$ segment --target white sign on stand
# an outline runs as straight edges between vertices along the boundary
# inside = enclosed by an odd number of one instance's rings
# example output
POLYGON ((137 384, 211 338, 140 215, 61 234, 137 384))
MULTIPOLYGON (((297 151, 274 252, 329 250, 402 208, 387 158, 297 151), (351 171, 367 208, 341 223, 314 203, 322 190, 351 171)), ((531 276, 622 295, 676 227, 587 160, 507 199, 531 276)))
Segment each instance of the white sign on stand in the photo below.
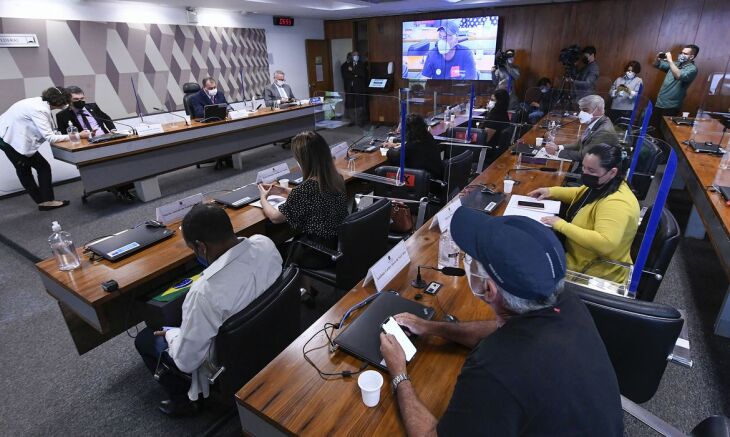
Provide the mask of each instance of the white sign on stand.
POLYGON ((202 203, 203 197, 202 193, 199 193, 161 206, 156 209, 156 220, 162 222, 165 226, 180 220, 197 204, 202 203))
POLYGON ((148 136, 151 135, 164 133, 162 124, 141 124, 136 126, 137 135, 140 137, 148 136))
POLYGON ((346 156, 349 147, 347 143, 343 141, 331 147, 331 153, 333 158, 336 159, 346 156))
POLYGON ((448 204, 434 216, 429 229, 432 229, 438 225, 441 233, 448 231, 450 227, 450 223, 453 216, 457 209, 462 206, 460 199, 458 197, 448 204))
POLYGON ((410 263, 410 260, 404 239, 401 241, 372 266, 368 271, 363 283, 365 287, 370 281, 374 281, 377 292, 385 289, 389 282, 406 266, 410 263))
POLYGON ((276 181, 282 176, 289 174, 290 170, 288 164, 284 162, 276 165, 277 166, 258 171, 256 179, 256 183, 264 183, 268 184, 276 181))
POLYGON ((236 110, 228 113, 229 117, 231 120, 235 120, 247 117, 249 116, 249 111, 245 110, 236 110))

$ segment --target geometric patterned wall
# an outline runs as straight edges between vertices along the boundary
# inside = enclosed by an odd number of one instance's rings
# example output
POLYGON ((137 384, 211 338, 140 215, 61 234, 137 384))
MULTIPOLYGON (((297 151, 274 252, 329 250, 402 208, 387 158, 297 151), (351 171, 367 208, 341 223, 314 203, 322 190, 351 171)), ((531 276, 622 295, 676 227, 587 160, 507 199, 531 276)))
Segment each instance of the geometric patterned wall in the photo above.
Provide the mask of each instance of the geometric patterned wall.
POLYGON ((229 101, 239 101, 263 94, 263 88, 270 83, 265 31, 261 29, 228 28, 201 26, 0 18, 0 33, 34 33, 38 35, 39 48, 0 48, 0 114, 17 100, 28 97, 39 96, 42 90, 51 85, 76 85, 84 89, 87 101, 94 101, 114 119, 136 114, 136 102, 132 88, 133 81, 141 100, 143 113, 157 112, 153 107, 166 107, 169 111, 182 109, 182 84, 189 82, 198 82, 206 76, 214 77, 229 101))

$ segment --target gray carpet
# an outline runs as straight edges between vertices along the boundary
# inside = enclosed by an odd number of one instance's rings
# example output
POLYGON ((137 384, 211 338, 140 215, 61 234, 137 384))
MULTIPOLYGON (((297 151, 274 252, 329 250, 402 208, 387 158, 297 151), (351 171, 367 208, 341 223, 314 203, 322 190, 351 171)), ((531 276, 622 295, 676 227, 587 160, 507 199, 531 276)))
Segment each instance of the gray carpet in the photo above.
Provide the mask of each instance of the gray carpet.
MULTIPOLYGON (((203 415, 192 419, 171 420, 155 410, 155 406, 165 395, 154 382, 134 350, 133 340, 123 334, 82 356, 78 356, 55 301, 45 293, 32 263, 22 257, 12 248, 0 244, 0 363, 0 391, 3 397, 0 412, 0 434, 11 435, 197 435, 222 411, 220 406, 211 405, 203 415)), ((730 340, 713 336, 712 326, 726 286, 726 280, 710 244, 706 241, 684 240, 680 245, 657 296, 658 301, 669 303, 687 312, 694 367, 687 369, 670 363, 658 392, 644 407, 687 432, 706 416, 719 413, 730 414, 730 340)), ((122 204, 107 193, 91 196, 88 206, 80 204, 81 183, 75 182, 57 187, 58 197, 74 200, 72 206, 50 213, 39 213, 27 196, 0 199, 0 234, 39 258, 48 256, 47 238, 51 220, 59 220, 78 243, 153 217, 155 206, 189 194, 238 186, 251 180, 257 168, 291 158, 291 152, 274 145, 250 151, 250 167, 245 171, 188 168, 160 177, 164 198, 150 203, 122 204)), ((626 417, 626 436, 656 435, 632 418, 626 417)), ((228 423, 218 435, 240 435, 237 418, 228 423)), ((317 310, 302 313, 308 323, 317 317, 317 310)))

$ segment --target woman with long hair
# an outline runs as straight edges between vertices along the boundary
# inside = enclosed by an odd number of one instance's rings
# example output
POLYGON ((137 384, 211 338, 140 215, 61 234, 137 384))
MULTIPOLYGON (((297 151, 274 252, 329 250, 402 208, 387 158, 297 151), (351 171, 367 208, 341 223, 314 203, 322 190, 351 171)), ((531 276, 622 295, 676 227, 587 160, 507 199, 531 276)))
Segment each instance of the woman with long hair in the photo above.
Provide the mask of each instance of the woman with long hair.
POLYGON ((606 144, 598 144, 590 149, 583 158, 581 181, 583 185, 579 187, 560 187, 540 188, 528 194, 537 199, 555 199, 569 205, 564 217, 545 217, 542 221, 564 236, 568 269, 621 283, 628 278, 628 270, 620 266, 602 261, 607 260, 633 264, 630 253, 631 246, 638 228, 639 206, 637 199, 624 179, 626 168, 622 150, 618 147, 606 144))
MULTIPOLYGON (((429 131, 424 119, 421 115, 412 113, 407 115, 406 122, 405 167, 409 168, 425 170, 434 178, 438 179, 442 177, 443 169, 442 161, 439 147, 432 135, 429 131)), ((391 148, 387 154, 388 160, 391 165, 399 166, 401 149, 391 148)))
MULTIPOLYGON (((338 227, 348 214, 347 202, 344 180, 335 167, 329 146, 322 136, 312 131, 305 131, 295 136, 291 142, 292 152, 302 171, 303 182, 295 188, 276 188, 288 192, 287 201, 275 208, 269 201, 268 197, 272 189, 272 184, 259 184, 261 202, 265 216, 274 223, 288 222, 298 236, 302 236, 332 249, 337 249, 338 227)), ((309 268, 323 267, 332 263, 331 258, 316 251, 300 251, 293 261, 309 268)))

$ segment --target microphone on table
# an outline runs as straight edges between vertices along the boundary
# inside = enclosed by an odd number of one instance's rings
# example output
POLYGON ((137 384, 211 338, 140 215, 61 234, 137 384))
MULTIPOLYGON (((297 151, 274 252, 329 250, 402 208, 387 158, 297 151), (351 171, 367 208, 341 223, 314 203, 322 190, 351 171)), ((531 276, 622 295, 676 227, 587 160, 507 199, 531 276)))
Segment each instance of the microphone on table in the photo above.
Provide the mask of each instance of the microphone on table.
POLYGON ((427 283, 422 279, 421 274, 421 268, 425 269, 438 271, 447 276, 465 276, 465 270, 460 268, 452 267, 447 267, 439 268, 431 266, 427 266, 419 265, 417 268, 417 277, 410 283, 413 287, 422 289, 426 287, 427 283))
POLYGON ((190 123, 188 119, 187 118, 173 112, 168 112, 167 109, 163 108, 153 107, 153 109, 158 111, 165 112, 169 113, 169 114, 183 119, 188 127, 189 125, 190 127, 190 123))
POLYGON ((111 122, 115 124, 119 124, 123 126, 127 127, 131 129, 133 134, 137 136, 137 130, 131 125, 110 119, 105 118, 96 116, 94 116, 98 119, 103 121, 107 121, 111 122))

